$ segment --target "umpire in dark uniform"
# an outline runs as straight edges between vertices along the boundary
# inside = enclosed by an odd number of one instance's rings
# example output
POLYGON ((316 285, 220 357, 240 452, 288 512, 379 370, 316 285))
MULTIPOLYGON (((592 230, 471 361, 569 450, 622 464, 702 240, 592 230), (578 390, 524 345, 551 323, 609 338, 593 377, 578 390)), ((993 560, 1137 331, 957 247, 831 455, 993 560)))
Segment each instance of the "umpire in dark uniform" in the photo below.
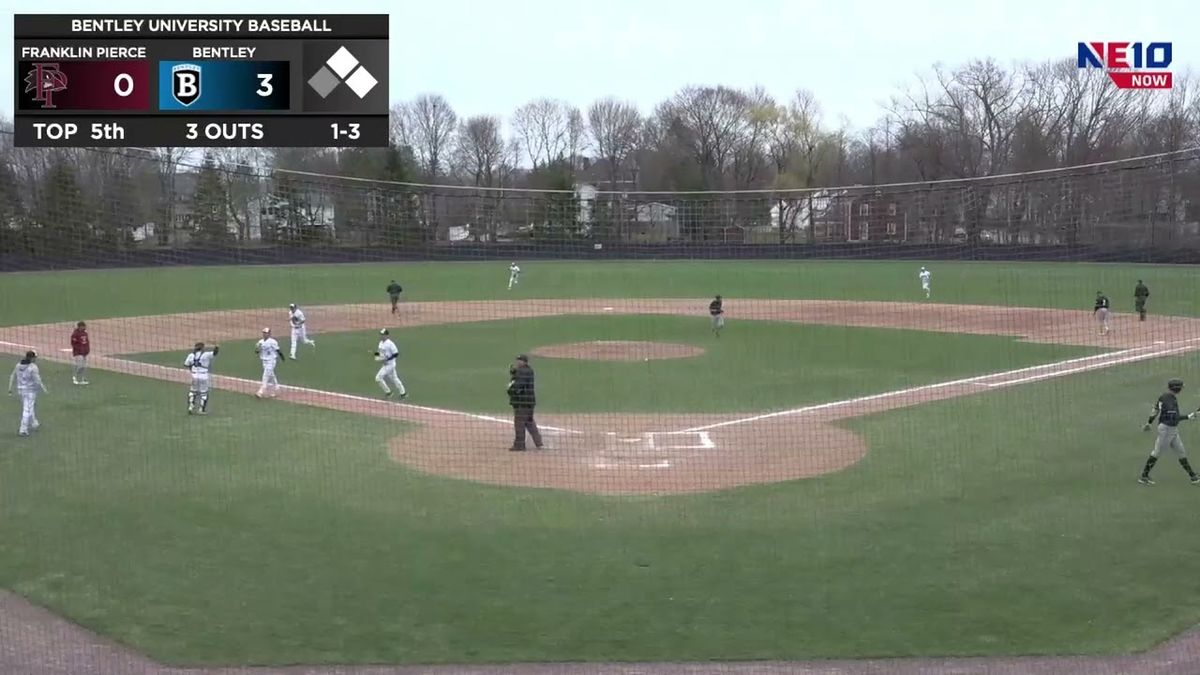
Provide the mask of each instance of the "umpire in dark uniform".
POLYGON ((528 356, 521 354, 516 357, 516 362, 510 368, 510 380, 507 391, 509 402, 514 412, 514 423, 515 439, 509 451, 526 451, 526 433, 532 438, 535 446, 540 450, 543 446, 542 438, 534 417, 534 409, 536 405, 535 384, 535 373, 528 363, 528 356))

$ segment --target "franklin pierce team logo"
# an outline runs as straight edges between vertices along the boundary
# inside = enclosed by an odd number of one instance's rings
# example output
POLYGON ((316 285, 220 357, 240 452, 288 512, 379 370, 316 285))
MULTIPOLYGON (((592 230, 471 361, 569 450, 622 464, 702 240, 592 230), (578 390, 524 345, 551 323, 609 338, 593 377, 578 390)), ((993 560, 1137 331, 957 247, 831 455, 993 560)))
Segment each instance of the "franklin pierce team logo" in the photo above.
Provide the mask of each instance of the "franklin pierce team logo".
POLYGON ((193 64, 179 64, 172 67, 172 97, 183 106, 190 106, 200 97, 201 89, 201 66, 193 64))
POLYGON ((67 75, 60 70, 60 65, 56 63, 36 63, 33 68, 24 79, 27 86, 24 91, 28 93, 32 92, 34 101, 41 103, 43 108, 51 109, 57 107, 52 100, 55 93, 65 91, 67 87, 67 75))

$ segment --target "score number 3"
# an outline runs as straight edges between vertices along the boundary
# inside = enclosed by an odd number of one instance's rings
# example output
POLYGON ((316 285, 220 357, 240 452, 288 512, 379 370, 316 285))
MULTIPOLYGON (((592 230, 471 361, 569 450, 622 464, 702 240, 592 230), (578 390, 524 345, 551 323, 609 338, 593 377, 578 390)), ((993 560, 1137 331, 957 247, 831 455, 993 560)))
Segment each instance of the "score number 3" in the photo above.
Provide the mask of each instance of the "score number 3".
POLYGON ((352 140, 356 140, 360 138, 360 123, 350 123, 343 126, 337 123, 331 123, 330 126, 332 130, 334 140, 345 138, 352 140))
POLYGON ((256 91, 256 94, 261 97, 267 97, 272 96, 274 89, 271 83, 274 74, 265 74, 259 73, 257 77, 259 81, 259 87, 256 91))

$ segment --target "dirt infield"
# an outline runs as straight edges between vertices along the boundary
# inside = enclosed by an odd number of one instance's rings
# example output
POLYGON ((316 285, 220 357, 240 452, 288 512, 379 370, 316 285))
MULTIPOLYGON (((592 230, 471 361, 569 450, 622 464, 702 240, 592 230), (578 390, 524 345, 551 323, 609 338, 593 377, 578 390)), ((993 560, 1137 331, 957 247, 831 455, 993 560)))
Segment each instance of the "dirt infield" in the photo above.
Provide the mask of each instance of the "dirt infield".
MULTIPOLYGON (((519 454, 504 452, 511 442, 510 420, 499 417, 285 386, 281 400, 415 423, 416 429, 391 440, 391 457, 419 471, 492 484, 552 488, 613 495, 668 494, 717 490, 751 484, 794 480, 841 470, 859 461, 868 450, 857 435, 835 424, 838 420, 1126 363, 1200 349, 1200 320, 1159 316, 1143 323, 1122 314, 1113 319, 1114 332, 1102 336, 1089 312, 1009 307, 826 301, 757 300, 729 307, 728 339, 736 339, 736 321, 754 320, 1011 336, 1032 342, 1109 347, 1112 351, 1098 356, 948 382, 930 384, 791 410, 770 411, 738 418, 706 415, 631 414, 542 416, 549 450, 519 454)), ((564 315, 658 314, 706 316, 702 300, 528 300, 491 302, 405 303, 397 319, 383 304, 307 307, 313 333, 564 315)), ((178 349, 182 355, 196 339, 211 343, 256 337, 262 326, 270 326, 286 341, 286 313, 274 308, 96 320, 88 321, 94 344, 93 367, 183 383, 188 377, 184 371, 120 359, 120 354, 178 349)), ((16 353, 31 345, 49 359, 67 360, 63 350, 70 322, 0 329, 0 350, 16 353)), ((218 375, 213 382, 218 389, 254 393, 258 382, 218 375)), ((419 384, 411 400, 419 401, 419 384)))
POLYGON ((530 351, 532 355, 550 358, 625 362, 688 358, 695 357, 703 354, 705 350, 694 345, 643 341, 618 341, 608 340, 545 346, 530 351))
MULTIPOLYGON (((745 319, 1012 336, 1025 341, 1105 347, 1112 350, 1102 355, 859 397, 851 400, 736 417, 705 415, 566 415, 543 419, 551 450, 521 454, 504 452, 511 438, 508 419, 292 387, 285 388, 281 400, 416 423, 416 430, 391 440, 390 456, 416 470, 493 484, 545 487, 608 494, 663 494, 714 490, 749 484, 792 480, 843 469, 856 463, 868 450, 856 435, 834 424, 838 420, 1139 361, 1187 353, 1200 348, 1200 320, 1162 317, 1141 323, 1125 315, 1114 317, 1112 334, 1100 335, 1088 312, 998 307, 810 301, 757 300, 745 306, 730 303, 728 339, 736 339, 736 322, 745 319)), ((1169 675, 1200 672, 1200 633, 1194 631, 1146 654, 1136 656, 846 660, 842 661, 673 664, 520 664, 503 666, 214 668, 192 669, 165 667, 57 617, 9 593, 0 590, 0 673, 93 675, 103 673, 154 675, 411 675, 505 675, 525 673, 678 675, 692 673, 832 675, 990 673, 1169 675)), ((263 309, 88 321, 95 348, 92 367, 176 382, 188 378, 183 370, 133 362, 118 355, 175 349, 182 355, 196 339, 211 343, 254 338, 264 324, 286 337, 284 311, 263 309)), ((568 314, 667 314, 705 316, 706 300, 531 300, 520 302, 410 303, 398 321, 381 305, 308 307, 315 333, 568 314)), ((68 361, 64 349, 71 322, 0 329, 0 352, 16 354, 35 347, 47 360, 68 361)), ((213 384, 220 389, 253 394, 258 382, 218 376, 213 384)))

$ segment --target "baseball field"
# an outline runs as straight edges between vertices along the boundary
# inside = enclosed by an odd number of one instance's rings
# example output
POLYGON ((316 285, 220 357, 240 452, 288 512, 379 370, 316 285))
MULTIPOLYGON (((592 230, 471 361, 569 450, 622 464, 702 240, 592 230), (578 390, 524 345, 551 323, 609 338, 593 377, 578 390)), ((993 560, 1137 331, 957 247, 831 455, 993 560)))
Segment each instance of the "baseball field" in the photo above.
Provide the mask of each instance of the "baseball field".
MULTIPOLYGON (((1183 408, 1200 408, 1200 325, 1195 272, 1184 267, 1071 264, 932 263, 932 299, 925 300, 912 262, 529 262, 511 291, 505 262, 150 269, 0 275, 0 349, 10 361, 34 347, 49 391, 37 401, 41 430, 18 439, 16 398, 0 409, 0 587, 161 663, 176 665, 384 664, 659 661, 1122 654, 1146 650, 1200 622, 1200 580, 1186 565, 1200 545, 1194 514, 1200 491, 1170 457, 1157 465, 1154 488, 1135 482, 1153 440, 1140 430, 1168 378, 1184 379, 1183 408), (507 368, 517 353, 530 354, 547 449, 513 454, 507 368), (285 389, 276 400, 256 399, 261 369, 252 347, 265 326, 288 348, 287 305, 303 307, 316 348, 304 346, 276 371, 285 389), (188 416, 185 356, 197 340, 220 345, 209 416, 188 416), (408 400, 383 399, 372 354, 384 327, 396 342, 408 400), (91 386, 71 386, 67 337, 78 320, 87 320, 93 346, 91 386), (1113 299, 1112 331, 1103 335, 1091 312, 1097 290, 1113 299), (1133 315, 1133 287, 1142 278, 1152 291, 1146 322, 1133 315), (724 295, 727 325, 714 336, 706 307, 715 294, 724 295), (393 278, 406 288, 399 312, 392 315, 384 289, 393 278)), ((1200 434, 1185 425, 1183 442, 1200 448, 1200 434)))

